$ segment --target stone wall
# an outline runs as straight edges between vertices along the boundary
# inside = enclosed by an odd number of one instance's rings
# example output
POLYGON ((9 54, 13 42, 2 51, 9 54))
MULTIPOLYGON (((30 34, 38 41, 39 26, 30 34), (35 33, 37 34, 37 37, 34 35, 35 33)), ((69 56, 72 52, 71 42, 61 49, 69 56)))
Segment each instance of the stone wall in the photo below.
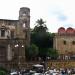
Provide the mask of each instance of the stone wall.
POLYGON ((62 68, 74 68, 75 66, 75 60, 64 60, 56 61, 58 60, 54 61, 48 61, 47 64, 48 67, 52 67, 53 65, 53 67, 62 68))

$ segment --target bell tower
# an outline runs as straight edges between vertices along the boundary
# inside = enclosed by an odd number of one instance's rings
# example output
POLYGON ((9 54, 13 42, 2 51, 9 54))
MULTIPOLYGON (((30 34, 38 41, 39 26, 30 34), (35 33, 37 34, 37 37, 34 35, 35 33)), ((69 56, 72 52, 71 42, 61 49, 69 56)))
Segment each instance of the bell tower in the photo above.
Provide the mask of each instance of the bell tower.
POLYGON ((27 28, 29 29, 30 27, 30 9, 26 7, 21 7, 23 8, 20 8, 19 14, 19 18, 20 24, 24 29, 27 28))
MULTIPOLYGON (((19 19, 16 29, 17 27, 16 31, 17 29, 17 37, 19 38, 18 41, 19 48, 18 49, 18 55, 24 57, 21 59, 23 60, 23 58, 25 59, 26 59, 25 54, 26 48, 30 46, 30 9, 26 7, 22 7, 21 9, 20 7, 19 14, 19 19), (23 45, 24 46, 21 45, 22 43, 23 45)), ((20 58, 19 59, 20 61, 20 58)), ((21 64, 21 61, 20 62, 21 64)))
POLYGON ((22 7, 21 9, 20 7, 19 16, 19 32, 20 36, 18 37, 25 38, 26 45, 28 46, 29 43, 30 45, 30 9, 27 7, 22 7))
POLYGON ((24 32, 25 34, 25 30, 29 31, 30 27, 30 9, 26 7, 22 7, 21 9, 20 7, 19 16, 19 24, 20 28, 19 28, 22 33, 21 34, 24 32))

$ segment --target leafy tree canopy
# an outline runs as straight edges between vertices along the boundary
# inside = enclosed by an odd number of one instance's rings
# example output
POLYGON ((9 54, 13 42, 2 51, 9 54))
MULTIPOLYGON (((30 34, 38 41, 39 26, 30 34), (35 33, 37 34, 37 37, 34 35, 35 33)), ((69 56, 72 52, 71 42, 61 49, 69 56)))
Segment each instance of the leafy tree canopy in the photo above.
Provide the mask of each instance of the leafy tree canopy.
POLYGON ((26 48, 26 53, 27 57, 31 57, 29 58, 33 57, 36 57, 38 54, 39 53, 38 48, 36 45, 32 44, 27 50, 26 48))
POLYGON ((47 56, 52 58, 53 59, 57 59, 58 55, 58 53, 56 49, 50 48, 49 47, 47 54, 47 56))
MULTIPOLYGON (((48 29, 45 23, 47 22, 43 21, 43 19, 38 19, 36 22, 36 26, 34 28, 31 33, 31 45, 32 43, 35 44, 39 49, 39 55, 38 56, 45 58, 47 57, 45 56, 52 56, 50 57, 55 56, 57 55, 55 54, 57 54, 55 50, 49 48, 53 48, 53 39, 55 34, 53 33, 48 32, 48 29)), ((45 59, 44 58, 44 60, 45 60, 45 59)))

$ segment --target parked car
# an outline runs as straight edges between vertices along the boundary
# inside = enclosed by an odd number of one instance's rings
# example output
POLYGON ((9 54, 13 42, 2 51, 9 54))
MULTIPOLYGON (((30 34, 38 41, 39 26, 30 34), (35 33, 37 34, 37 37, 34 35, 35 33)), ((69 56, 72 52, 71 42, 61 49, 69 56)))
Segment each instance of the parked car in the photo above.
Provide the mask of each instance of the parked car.
POLYGON ((18 75, 18 72, 11 72, 10 75, 18 75))
POLYGON ((35 73, 43 73, 44 71, 44 66, 39 64, 35 64, 37 65, 32 65, 32 70, 35 71, 37 72, 35 73))

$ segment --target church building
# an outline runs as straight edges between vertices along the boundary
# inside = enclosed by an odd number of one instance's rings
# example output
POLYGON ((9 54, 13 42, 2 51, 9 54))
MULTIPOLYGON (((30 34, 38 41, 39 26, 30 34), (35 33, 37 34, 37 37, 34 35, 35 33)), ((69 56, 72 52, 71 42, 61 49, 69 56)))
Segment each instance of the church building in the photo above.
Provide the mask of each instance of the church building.
POLYGON ((23 7, 21 8, 20 8, 19 12, 19 16, 18 20, 3 19, 0 19, 0 66, 9 68, 10 67, 14 67, 19 65, 23 66, 22 65, 25 61, 25 50, 28 45, 29 47, 30 41, 30 9, 27 7, 23 7))
POLYGON ((59 31, 55 34, 54 41, 54 48, 58 51, 60 58, 60 59, 67 60, 67 59, 71 59, 72 57, 75 58, 75 29, 70 27, 66 29, 63 27, 61 27, 57 30, 59 31))

